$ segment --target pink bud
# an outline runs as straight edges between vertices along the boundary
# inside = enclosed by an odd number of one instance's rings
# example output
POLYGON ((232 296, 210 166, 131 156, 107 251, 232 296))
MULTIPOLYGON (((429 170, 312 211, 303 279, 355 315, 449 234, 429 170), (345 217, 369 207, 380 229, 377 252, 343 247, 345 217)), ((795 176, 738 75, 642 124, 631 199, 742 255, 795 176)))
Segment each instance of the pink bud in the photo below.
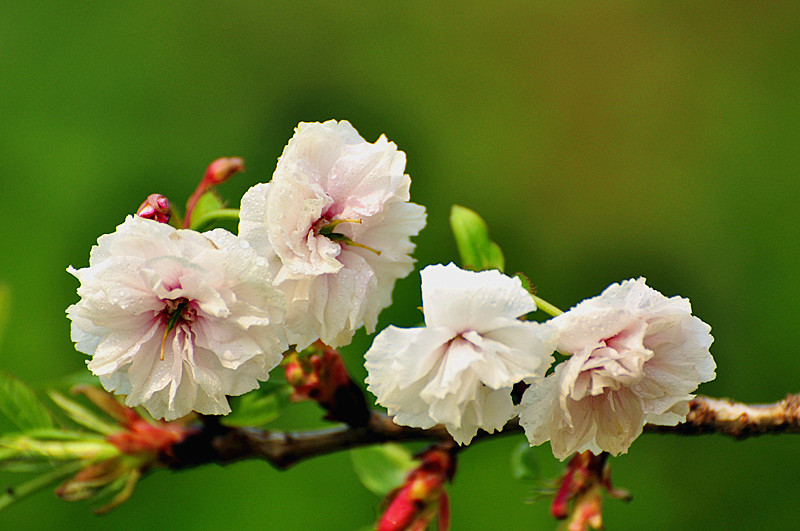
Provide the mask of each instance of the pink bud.
POLYGON ((442 443, 425 451, 417 457, 423 462, 409 473, 404 484, 389 495, 388 506, 376 525, 377 531, 422 531, 427 528, 434 517, 438 514, 438 527, 440 531, 449 529, 450 514, 449 503, 444 487, 446 482, 452 479, 455 469, 454 445, 442 443))
POLYGON ((137 211, 137 215, 143 218, 150 219, 162 223, 168 223, 171 215, 171 207, 169 201, 165 196, 158 194, 151 194, 140 206, 137 211))
POLYGON ((229 158, 220 158, 215 160, 208 166, 203 178, 203 181, 210 185, 215 184, 219 184, 226 181, 236 173, 243 171, 245 169, 243 159, 236 157, 229 158))
POLYGON ((612 497, 630 501, 630 496, 626 491, 612 488, 608 460, 609 454, 604 452, 597 456, 588 450, 572 457, 568 464, 565 472, 559 480, 559 487, 551 506, 551 514, 558 519, 569 519, 566 529, 570 531, 584 531, 589 528, 596 529, 602 529, 603 492, 607 492, 612 497))
POLYGON ((215 160, 208 166, 202 179, 193 193, 189 198, 187 202, 184 223, 185 228, 191 227, 191 216, 200 198, 207 192, 216 185, 225 182, 235 174, 245 170, 243 159, 236 157, 227 158, 223 157, 215 160))

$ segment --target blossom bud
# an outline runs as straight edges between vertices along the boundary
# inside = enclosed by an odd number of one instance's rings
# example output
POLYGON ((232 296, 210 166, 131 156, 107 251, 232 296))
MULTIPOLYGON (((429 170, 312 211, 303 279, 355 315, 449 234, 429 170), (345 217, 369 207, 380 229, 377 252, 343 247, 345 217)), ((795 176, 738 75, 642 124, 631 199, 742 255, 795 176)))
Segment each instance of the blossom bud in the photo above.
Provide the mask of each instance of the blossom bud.
POLYGON ((369 418, 369 411, 362 391, 351 379, 339 353, 318 341, 301 354, 292 354, 285 365, 286 380, 294 389, 291 399, 295 401, 316 400, 327 412, 326 419, 344 422, 352 426, 365 426, 369 418))
POLYGON ((77 423, 105 435, 105 441, 75 439, 71 448, 61 442, 62 450, 58 455, 51 446, 54 441, 43 441, 39 444, 33 441, 35 446, 43 445, 41 452, 51 458, 75 461, 77 472, 55 489, 56 495, 68 501, 99 499, 116 492, 110 502, 94 510, 97 514, 107 512, 121 504, 130 497, 138 481, 149 468, 163 464, 172 454, 173 447, 198 431, 197 428, 188 427, 181 421, 170 422, 151 421, 144 418, 134 409, 125 406, 112 396, 99 388, 87 386, 76 386, 72 393, 82 393, 96 406, 116 421, 118 426, 113 425, 90 410, 55 392, 50 393, 51 399, 77 423))
POLYGON ((285 365, 285 379, 294 389, 292 396, 292 400, 299 401, 308 399, 308 392, 300 391, 310 387, 318 385, 318 379, 312 374, 305 371, 297 353, 287 356, 288 360, 285 365))
POLYGON ((557 519, 570 519, 566 528, 570 531, 583 531, 590 528, 595 529, 602 529, 603 490, 605 490, 611 497, 630 501, 630 494, 623 490, 613 488, 610 479, 610 467, 607 462, 609 454, 605 452, 597 456, 589 451, 574 455, 570 461, 565 472, 559 481, 560 485, 551 506, 551 514, 557 519))
POLYGON ((219 158, 212 162, 207 168, 202 181, 208 185, 215 185, 224 182, 237 173, 245 170, 243 159, 236 157, 230 158, 219 158))
POLYGON ((583 531, 587 529, 603 529, 602 511, 603 507, 602 489, 599 485, 595 485, 587 491, 583 493, 576 499, 571 518, 567 525, 568 531, 583 531))
POLYGON ((136 214, 141 217, 159 222, 160 223, 168 223, 171 216, 171 208, 170 203, 165 196, 158 194, 151 194, 141 205, 137 210, 136 214))
POLYGON ((169 454, 174 445, 181 442, 193 431, 175 423, 159 422, 152 424, 140 417, 130 423, 125 431, 109 435, 106 439, 123 453, 134 455, 144 453, 148 453, 156 456, 162 453, 169 454))
POLYGON ((244 163, 242 159, 237 157, 230 158, 220 158, 215 160, 208 166, 202 179, 193 193, 187 201, 186 210, 184 221, 184 228, 191 228, 191 219, 198 202, 207 192, 215 186, 224 182, 231 178, 235 174, 244 170, 244 163))
POLYGON ((445 482, 451 480, 455 470, 454 444, 450 443, 435 446, 425 451, 419 457, 423 463, 408 474, 404 485, 394 491, 389 496, 387 509, 381 517, 376 527, 377 531, 416 531, 425 529, 435 516, 438 516, 438 530, 449 530, 449 501, 444 486, 445 482))
POLYGON ((99 486, 105 486, 112 483, 125 474, 125 469, 118 458, 104 460, 87 466, 79 471, 72 477, 55 489, 55 494, 59 497, 67 501, 76 501, 88 499, 95 495, 99 486))

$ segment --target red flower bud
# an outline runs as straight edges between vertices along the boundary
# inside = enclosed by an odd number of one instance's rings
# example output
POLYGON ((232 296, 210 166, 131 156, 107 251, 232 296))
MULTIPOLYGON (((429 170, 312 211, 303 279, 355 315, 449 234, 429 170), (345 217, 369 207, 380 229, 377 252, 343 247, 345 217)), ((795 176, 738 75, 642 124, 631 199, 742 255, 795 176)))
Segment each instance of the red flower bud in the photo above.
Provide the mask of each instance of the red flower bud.
POLYGON ((376 526, 376 531, 424 531, 433 518, 438 515, 438 527, 440 531, 446 531, 449 527, 450 516, 449 503, 444 487, 445 483, 452 478, 455 468, 455 459, 452 453, 453 445, 436 445, 422 453, 419 457, 423 462, 409 473, 404 484, 389 495, 389 504, 376 526))
POLYGON ((124 431, 107 436, 107 440, 125 454, 135 455, 142 453, 150 453, 155 456, 161 453, 169 453, 174 445, 184 440, 193 430, 188 429, 176 423, 168 423, 160 422, 152 424, 141 417, 131 422, 124 431))
POLYGON ((158 194, 151 194, 140 206, 137 210, 137 215, 144 218, 153 220, 162 223, 168 223, 171 216, 171 207, 169 201, 165 196, 158 194))
POLYGON ((566 470, 560 480, 560 486, 551 505, 551 514, 557 519, 570 519, 566 529, 570 531, 584 531, 589 528, 596 529, 602 529, 603 490, 612 497, 630 501, 630 496, 626 491, 612 488, 610 477, 610 467, 607 460, 609 454, 605 452, 596 457, 589 450, 571 457, 566 470))
POLYGON ((229 158, 220 158, 215 160, 208 166, 202 179, 193 193, 187 201, 186 210, 184 221, 184 227, 188 229, 191 225, 191 216, 200 198, 208 191, 215 186, 228 180, 235 174, 245 169, 243 159, 236 157, 229 158))
POLYGON ((318 341, 310 349, 312 353, 292 354, 285 366, 286 381, 295 388, 291 397, 293 401, 316 400, 327 412, 326 419, 344 422, 352 426, 362 426, 367 424, 369 419, 369 411, 362 391, 351 379, 339 353, 318 341))
POLYGON ((237 173, 245 170, 243 159, 236 157, 230 158, 219 158, 212 162, 207 168, 202 181, 208 186, 223 183, 237 173))

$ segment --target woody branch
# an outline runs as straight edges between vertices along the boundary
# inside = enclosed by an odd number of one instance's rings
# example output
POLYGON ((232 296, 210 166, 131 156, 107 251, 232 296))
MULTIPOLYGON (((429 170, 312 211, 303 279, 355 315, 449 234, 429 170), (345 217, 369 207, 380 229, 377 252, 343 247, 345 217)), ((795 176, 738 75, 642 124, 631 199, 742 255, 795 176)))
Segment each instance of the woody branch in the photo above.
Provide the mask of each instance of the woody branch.
MULTIPOLYGON (((450 436, 441 425, 426 430, 396 425, 387 415, 373 412, 367 424, 359 427, 341 426, 326 429, 295 432, 281 432, 244 428, 223 427, 214 417, 208 417, 202 430, 174 447, 171 455, 161 457, 167 467, 178 469, 215 462, 222 464, 245 459, 263 459, 279 469, 286 469, 299 462, 314 457, 352 448, 379 443, 424 440, 438 441, 449 440, 450 436)), ((684 435, 719 434, 739 439, 765 434, 800 433, 800 394, 793 394, 774 404, 746 404, 724 399, 699 396, 690 402, 690 411, 685 422, 672 426, 645 425, 645 432, 684 435)), ((503 431, 493 436, 522 432, 519 422, 515 419, 509 422, 503 431)), ((475 439, 487 439, 494 435, 481 432, 475 439)))

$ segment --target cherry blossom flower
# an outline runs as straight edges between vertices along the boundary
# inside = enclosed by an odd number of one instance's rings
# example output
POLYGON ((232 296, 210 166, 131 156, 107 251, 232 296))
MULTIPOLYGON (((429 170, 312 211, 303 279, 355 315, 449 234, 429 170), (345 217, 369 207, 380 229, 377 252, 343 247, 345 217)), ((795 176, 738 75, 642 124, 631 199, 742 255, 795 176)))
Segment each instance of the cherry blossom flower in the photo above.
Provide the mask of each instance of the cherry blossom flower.
POLYGON ((404 174, 406 155, 382 135, 374 144, 366 142, 347 121, 323 123, 300 123, 279 160, 271 182, 254 186, 244 196, 241 203, 239 235, 252 243, 255 249, 269 260, 275 283, 286 295, 289 342, 303 349, 318 338, 333 348, 349 343, 356 329, 364 325, 369 333, 374 332, 379 312, 390 304, 394 282, 410 273, 413 267, 411 238, 425 225, 425 208, 409 202, 410 177, 404 174))
POLYGON ((555 329, 547 325, 517 319, 537 308, 534 301, 518 279, 506 276, 496 270, 477 272, 466 271, 450 264, 429 266, 422 270, 422 296, 426 327, 403 329, 391 326, 380 332, 365 356, 368 388, 398 424, 426 428, 441 423, 459 444, 468 444, 480 428, 490 432, 499 430, 517 413, 511 395, 512 386, 526 378, 543 376, 553 360, 551 354, 555 346, 555 329))
POLYGON ((572 355, 542 381, 535 381, 522 397, 520 419, 530 443, 534 446, 550 440, 554 455, 562 460, 573 453, 588 450, 595 454, 605 451, 615 455, 626 452, 632 442, 642 431, 645 423, 673 425, 685 420, 692 394, 699 384, 714 379, 716 365, 709 351, 713 339, 708 325, 692 314, 689 300, 678 297, 668 298, 646 285, 644 277, 611 285, 600 295, 582 302, 567 312, 548 321, 559 329, 558 351, 572 355))
POLYGON ((224 414, 231 412, 225 395, 239 395, 258 387, 258 380, 267 380, 269 370, 278 364, 287 345, 282 321, 283 305, 282 294, 265 281, 268 275, 266 261, 230 232, 220 229, 201 234, 191 230, 177 230, 167 225, 139 217, 129 217, 114 233, 101 236, 91 252, 89 267, 77 270, 71 267, 67 270, 81 281, 78 290, 81 300, 66 310, 72 322, 72 338, 78 350, 91 356, 88 366, 107 390, 127 396, 125 403, 129 406, 143 405, 154 417, 171 420, 195 411, 206 414, 224 414))

